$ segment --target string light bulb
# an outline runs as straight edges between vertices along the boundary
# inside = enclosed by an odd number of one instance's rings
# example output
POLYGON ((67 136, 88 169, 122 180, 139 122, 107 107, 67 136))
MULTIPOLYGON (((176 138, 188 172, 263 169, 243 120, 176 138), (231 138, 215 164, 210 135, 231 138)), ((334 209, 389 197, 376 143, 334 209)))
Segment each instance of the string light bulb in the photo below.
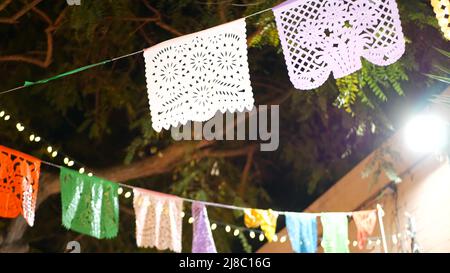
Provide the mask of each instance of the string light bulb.
POLYGON ((33 135, 32 133, 29 137, 30 142, 31 141, 34 141, 35 137, 34 133, 33 135))
POLYGON ((66 163, 66 166, 69 162, 69 158, 65 157, 63 161, 65 165, 66 163))
POLYGON ((68 162, 67 165, 70 167, 74 165, 74 160, 73 162, 72 160, 68 162))
POLYGON ((124 198, 127 198, 131 197, 131 192, 126 192, 124 196, 126 197, 124 198))
POLYGON ((57 156, 58 154, 58 152, 57 151, 53 151, 52 154, 52 156, 53 158, 57 156))
POLYGON ((356 247, 358 243, 357 241, 353 241, 353 247, 356 247))
POLYGON ((263 241, 265 237, 264 238, 264 234, 261 233, 259 236, 259 240, 262 242, 263 241))
POLYGON ((233 234, 234 236, 238 236, 240 232, 239 229, 235 229, 233 234))
POLYGON ((35 138, 35 142, 40 142, 41 138, 42 137, 36 136, 35 138))
POLYGON ((183 218, 185 217, 185 212, 183 210, 180 215, 182 219, 183 218))
POLYGON ((194 222, 194 219, 195 218, 191 217, 188 219, 188 223, 191 224, 194 222))
POLYGON ((281 244, 282 243, 286 242, 287 238, 286 236, 282 236, 280 239, 281 244))
POLYGON ((272 238, 273 243, 274 242, 278 242, 278 237, 275 233, 272 238))
POLYGON ((225 230, 227 233, 231 231, 231 228, 228 224, 225 228, 225 230))
POLYGON ((1 111, 0 113, 0 117, 3 117, 5 115, 5 111, 1 111))
POLYGON ((381 240, 379 238, 376 242, 376 245, 379 245, 377 246, 381 245, 381 240))
POLYGON ((53 148, 50 146, 49 147, 48 145, 47 150, 48 153, 52 153, 53 148))
POLYGON ((120 195, 123 193, 123 188, 121 187, 119 187, 117 192, 119 196, 120 195))
POLYGON ((254 231, 250 231, 249 235, 250 237, 250 238, 254 239, 255 237, 256 236, 254 231))
POLYGON ((90 177, 94 176, 93 175, 92 172, 89 172, 88 175, 90 177))
POLYGON ((18 123, 17 122, 16 127, 19 132, 21 132, 26 128, 20 124, 22 123, 18 123))
POLYGON ((85 172, 85 169, 86 168, 82 167, 79 169, 79 173, 82 174, 85 172))
POLYGON ((211 226, 211 230, 215 230, 217 228, 217 224, 215 223, 214 222, 211 226))
POLYGON ((6 115, 4 118, 5 121, 8 121, 10 119, 10 115, 6 115))

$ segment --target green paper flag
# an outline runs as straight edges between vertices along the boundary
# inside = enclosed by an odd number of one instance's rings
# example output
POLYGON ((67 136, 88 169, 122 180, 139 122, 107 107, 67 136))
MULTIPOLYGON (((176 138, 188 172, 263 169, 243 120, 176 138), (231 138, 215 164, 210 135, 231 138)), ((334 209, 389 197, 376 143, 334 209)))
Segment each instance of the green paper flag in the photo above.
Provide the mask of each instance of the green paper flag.
POLYGON ((74 231, 92 236, 99 239, 106 238, 112 238, 117 236, 118 230, 119 215, 118 188, 118 184, 96 177, 91 177, 69 169, 61 168, 60 175, 62 207, 62 222, 63 226, 74 231))
POLYGON ((324 249, 325 253, 349 253, 348 242, 348 221, 346 213, 325 213, 321 215, 321 221, 323 228, 323 237, 321 245, 324 249))

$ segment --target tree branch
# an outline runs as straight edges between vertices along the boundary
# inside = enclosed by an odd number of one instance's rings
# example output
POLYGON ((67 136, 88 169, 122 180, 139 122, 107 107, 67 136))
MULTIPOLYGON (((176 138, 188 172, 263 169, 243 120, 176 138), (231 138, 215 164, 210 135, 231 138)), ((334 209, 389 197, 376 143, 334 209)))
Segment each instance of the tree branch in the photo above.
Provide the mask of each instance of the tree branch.
MULTIPOLYGON (((38 4, 43 0, 34 0, 34 1, 26 5, 14 15, 12 17, 4 18, 0 18, 0 23, 10 24, 14 24, 18 22, 16 21, 21 17, 38 4)), ((7 1, 0 6, 0 10, 4 9, 11 1, 7 1)))
POLYGON ((62 11, 54 22, 50 19, 48 15, 36 7, 35 6, 41 1, 33 1, 26 9, 26 11, 31 10, 39 16, 39 18, 48 24, 48 26, 45 31, 47 42, 46 56, 44 60, 43 60, 22 54, 16 54, 12 55, 0 56, 0 62, 23 62, 32 64, 43 68, 47 68, 51 64, 53 53, 53 33, 61 23, 65 13, 66 9, 62 11), (34 3, 36 5, 30 5, 34 3))
POLYGON ((238 193, 241 198, 244 199, 244 198, 248 183, 248 178, 251 167, 253 163, 253 159, 255 151, 256 151, 256 147, 252 147, 254 148, 248 150, 246 164, 245 164, 238 189, 238 193))

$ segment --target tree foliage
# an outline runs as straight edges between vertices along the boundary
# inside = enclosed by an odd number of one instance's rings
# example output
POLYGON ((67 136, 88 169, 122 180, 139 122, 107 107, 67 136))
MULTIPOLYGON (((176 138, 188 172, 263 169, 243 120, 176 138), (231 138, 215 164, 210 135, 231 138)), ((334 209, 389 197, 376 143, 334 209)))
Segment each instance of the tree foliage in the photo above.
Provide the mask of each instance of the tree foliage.
MULTIPOLYGON (((299 211, 334 183, 392 132, 394 124, 385 112, 403 97, 432 96, 432 92, 424 94, 426 87, 436 91, 443 88, 437 81, 427 81, 423 74, 432 72, 434 65, 441 57, 429 48, 433 46, 445 49, 449 46, 442 40, 429 1, 400 0, 403 28, 408 41, 406 53, 398 63, 385 67, 379 67, 364 61, 361 70, 339 80, 330 79, 318 89, 306 92, 294 90, 288 78, 273 16, 268 12, 246 19, 252 84, 257 105, 282 103, 280 118, 280 148, 274 152, 261 152, 247 148, 255 143, 248 141, 219 141, 210 144, 198 152, 207 153, 204 158, 192 153, 158 175, 124 182, 160 191, 197 199, 240 205, 299 211), (241 150, 238 156, 225 156, 229 150, 241 150), (246 163, 250 165, 249 172, 244 175, 246 163), (249 163, 249 153, 255 154, 249 163)), ((3 90, 20 85, 25 81, 32 81, 145 48, 174 37, 208 28, 276 5, 279 1, 236 1, 156 0, 143 1, 110 0, 94 1, 82 0, 82 5, 69 7, 64 1, 43 1, 28 11, 13 23, 0 23, 0 32, 4 38, 0 46, 0 70, 3 76, 0 86, 3 90), (44 60, 50 55, 50 62, 39 66, 16 57, 24 55, 35 60, 44 60), (48 43, 48 32, 53 40, 48 43)), ((163 158, 166 150, 176 144, 167 132, 157 133, 152 130, 145 83, 143 57, 133 56, 43 85, 36 86, 2 96, 0 105, 49 140, 59 149, 93 168, 102 169, 115 165, 126 166, 147 158, 163 158)), ((80 240, 85 251, 155 251, 138 249, 134 246, 132 200, 121 200, 122 211, 119 238, 109 241, 99 241, 66 231, 60 227, 60 203, 58 195, 47 199, 38 211, 36 227, 27 231, 24 240, 30 244, 32 251, 62 251, 66 243, 74 238, 80 240)), ((46 159, 47 155, 41 145, 31 145, 16 132, 14 124, 2 122, 0 137, 3 144, 46 159)), ((242 235, 237 239, 219 228, 214 234, 219 251, 250 251, 259 245, 242 235)), ((222 209, 209 209, 210 219, 242 226, 242 214, 222 209)), ((0 13, 5 18, 11 18, 30 2, 19 0, 6 6, 0 13)), ((184 229, 185 249, 189 248, 191 226, 185 224, 184 229)), ((5 234, 10 220, 1 220, 0 227, 5 234)), ((44 172, 57 172, 45 167, 44 172)))

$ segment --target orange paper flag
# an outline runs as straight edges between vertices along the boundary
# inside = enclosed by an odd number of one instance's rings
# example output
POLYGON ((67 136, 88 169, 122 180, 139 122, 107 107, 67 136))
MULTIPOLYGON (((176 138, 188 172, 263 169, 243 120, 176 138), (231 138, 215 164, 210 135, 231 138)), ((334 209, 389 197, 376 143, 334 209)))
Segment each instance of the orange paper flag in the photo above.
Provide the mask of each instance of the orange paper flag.
POLYGON ((21 213, 30 226, 33 226, 34 220, 36 201, 38 189, 38 183, 40 172, 40 165, 41 161, 31 156, 0 145, 0 177, 1 181, 0 186, 0 217, 11 218, 15 218, 21 213))

